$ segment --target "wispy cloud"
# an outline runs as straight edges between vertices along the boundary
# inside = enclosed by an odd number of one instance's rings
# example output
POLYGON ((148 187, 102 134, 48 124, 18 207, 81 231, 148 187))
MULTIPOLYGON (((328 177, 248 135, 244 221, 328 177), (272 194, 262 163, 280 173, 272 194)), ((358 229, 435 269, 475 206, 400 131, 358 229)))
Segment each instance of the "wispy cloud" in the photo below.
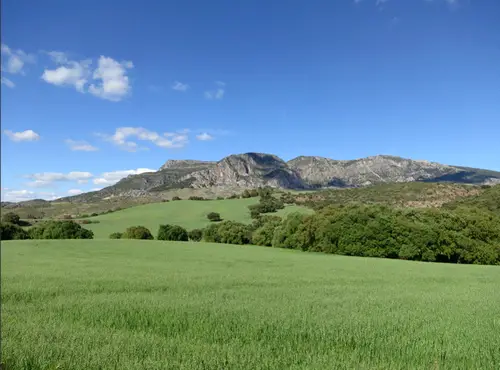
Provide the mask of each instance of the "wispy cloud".
POLYGON ((64 141, 69 147, 72 151, 98 151, 98 148, 90 144, 85 141, 77 141, 69 139, 68 139, 64 141))
POLYGON ((131 152, 147 149, 139 146, 137 142, 128 139, 132 138, 142 141, 148 141, 161 148, 180 148, 185 146, 189 142, 187 134, 183 132, 166 132, 160 135, 156 132, 148 130, 142 127, 121 127, 116 129, 114 135, 109 135, 100 133, 97 135, 105 140, 114 144, 123 150, 131 152))
POLYGON ((1 53, 5 58, 6 62, 4 66, 2 63, 2 72, 6 72, 12 74, 25 74, 24 66, 28 63, 35 63, 36 59, 33 54, 29 54, 21 50, 15 50, 9 47, 5 44, 1 44, 1 53))
POLYGON ((209 141, 214 139, 215 138, 211 135, 205 132, 196 136, 197 140, 204 141, 209 141))
POLYGON ((26 201, 36 199, 40 199, 53 200, 59 197, 55 192, 36 192, 31 190, 22 189, 18 190, 14 190, 2 191, 1 195, 2 201, 17 202, 26 201))
POLYGON ((83 193, 83 190, 79 189, 71 189, 66 192, 70 195, 77 195, 83 193))
POLYGON ((178 81, 175 81, 171 87, 173 90, 181 92, 186 92, 190 87, 188 84, 182 83, 178 81))
POLYGON ((102 173, 101 175, 93 180, 93 183, 96 185, 109 186, 114 184, 120 180, 130 175, 135 175, 150 172, 157 172, 153 169, 143 168, 139 168, 134 170, 122 170, 107 172, 102 173))
POLYGON ((14 88, 15 86, 14 82, 7 78, 2 76, 1 79, 1 84, 5 85, 10 88, 14 88))
POLYGON ((27 130, 19 132, 14 132, 10 130, 4 130, 4 134, 12 141, 16 142, 29 141, 36 141, 40 139, 40 135, 35 132, 32 130, 27 130))
POLYGON ((74 171, 68 173, 50 172, 45 172, 29 174, 23 177, 33 180, 26 185, 33 187, 46 187, 50 186, 56 182, 65 182, 72 181, 77 182, 82 184, 87 182, 94 177, 92 173, 88 172, 74 171))
POLYGON ((206 91, 205 91, 204 95, 206 99, 211 100, 222 100, 225 94, 225 88, 226 84, 224 82, 220 81, 216 81, 217 88, 212 90, 206 91))

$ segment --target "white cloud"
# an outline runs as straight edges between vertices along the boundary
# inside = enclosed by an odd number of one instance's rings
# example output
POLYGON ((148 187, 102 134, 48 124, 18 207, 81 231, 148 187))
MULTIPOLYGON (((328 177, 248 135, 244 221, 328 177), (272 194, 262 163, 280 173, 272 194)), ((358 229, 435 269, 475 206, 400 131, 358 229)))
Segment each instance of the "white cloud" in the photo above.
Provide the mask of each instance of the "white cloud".
POLYGON ((5 136, 6 134, 9 138, 9 139, 15 142, 28 141, 36 141, 40 139, 40 135, 35 132, 32 130, 27 130, 20 132, 14 132, 10 130, 4 130, 5 136))
POLYGON ((206 91, 204 94, 206 99, 211 100, 222 100, 225 94, 225 83, 221 81, 216 81, 217 88, 213 90, 206 91))
POLYGON ((171 88, 174 90, 182 92, 188 91, 187 90, 191 87, 187 84, 185 84, 178 81, 175 81, 171 88))
POLYGON ((113 101, 120 101, 130 93, 131 89, 128 76, 126 74, 126 69, 130 69, 133 68, 133 63, 129 61, 122 62, 120 63, 111 58, 102 56, 98 60, 98 68, 93 72, 93 80, 102 80, 98 85, 94 84, 90 85, 89 90, 90 93, 101 98, 113 101))
POLYGON ((196 136, 197 139, 201 141, 208 141, 213 139, 214 137, 211 135, 205 132, 196 136))
POLYGON ((85 141, 75 141, 70 139, 66 139, 65 142, 70 148, 73 151, 96 151, 99 149, 98 148, 90 144, 85 141))
POLYGON ((97 62, 97 67, 92 72, 92 60, 88 59, 80 61, 70 60, 66 53, 58 51, 51 51, 46 53, 58 67, 54 69, 45 69, 41 78, 48 83, 58 86, 71 86, 81 93, 89 92, 93 95, 106 100, 115 101, 120 101, 130 93, 131 87, 127 74, 127 69, 133 68, 133 63, 129 61, 119 62, 110 57, 100 56, 97 62))
POLYGON ((53 60, 58 64, 63 64, 59 67, 52 70, 48 69, 44 70, 41 78, 48 83, 58 86, 71 86, 81 93, 85 93, 85 85, 87 84, 90 73, 91 60, 84 60, 79 62, 75 61, 69 61, 64 53, 60 52, 49 52, 53 60))
POLYGON ((98 135, 107 141, 111 142, 124 150, 132 152, 143 149, 148 149, 140 147, 136 142, 128 140, 127 139, 132 137, 142 141, 149 141, 156 145, 163 148, 180 148, 185 146, 188 142, 188 137, 185 131, 174 133, 167 132, 162 135, 158 134, 157 132, 151 131, 141 127, 121 127, 116 129, 114 135, 98 134, 98 135))
POLYGON ((24 189, 22 190, 12 190, 1 193, 1 197, 2 201, 17 202, 26 201, 30 200, 37 199, 53 200, 59 197, 56 193, 52 192, 36 192, 24 189))
POLYGON ((13 82, 9 79, 5 77, 2 76, 1 79, 1 84, 3 84, 10 88, 14 88, 15 86, 14 82, 13 82))
POLYGON ((143 168, 139 168, 134 170, 122 170, 102 173, 99 177, 94 179, 93 182, 96 186, 97 185, 109 186, 114 184, 120 180, 130 175, 135 175, 148 172, 157 172, 153 169, 143 168))
POLYGON ((82 193, 84 192, 80 189, 71 189, 66 192, 70 195, 77 195, 82 193))
POLYGON ((26 185, 34 187, 46 187, 56 182, 73 181, 81 183, 90 179, 94 177, 92 173, 88 172, 73 171, 68 173, 47 172, 30 174, 24 177, 34 180, 26 185))
POLYGON ((6 72, 12 74, 25 74, 24 67, 26 63, 35 63, 35 59, 34 55, 26 53, 21 50, 14 50, 9 47, 5 44, 1 44, 1 54, 6 58, 6 64, 2 66, 2 72, 6 72))

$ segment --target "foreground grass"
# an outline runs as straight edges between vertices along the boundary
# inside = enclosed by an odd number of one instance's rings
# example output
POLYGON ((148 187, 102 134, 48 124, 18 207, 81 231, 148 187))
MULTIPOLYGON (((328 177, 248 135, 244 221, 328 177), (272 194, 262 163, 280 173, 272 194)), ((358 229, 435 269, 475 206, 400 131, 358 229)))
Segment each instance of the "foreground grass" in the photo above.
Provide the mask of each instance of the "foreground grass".
MULTIPOLYGON (((141 225, 147 227, 156 236, 157 231, 160 224, 176 224, 184 227, 190 230, 196 228, 203 228, 211 222, 206 217, 209 212, 216 212, 220 213, 222 218, 226 220, 236 221, 246 223, 251 223, 250 212, 248 208, 249 205, 258 203, 258 198, 248 198, 246 199, 212 200, 208 201, 192 201, 188 200, 174 201, 166 203, 156 203, 134 207, 100 216, 88 218, 92 220, 99 220, 100 223, 84 225, 84 227, 93 231, 96 238, 108 238, 109 234, 116 232, 123 232, 127 227, 141 225)), ((275 214, 283 216, 291 212, 297 211, 302 212, 312 212, 312 210, 302 207, 291 205, 275 214)))
POLYGON ((500 268, 489 266, 465 266, 344 257, 249 246, 117 240, 89 241, 19 241, 2 243, 2 360, 10 369, 342 369, 500 369, 500 268))

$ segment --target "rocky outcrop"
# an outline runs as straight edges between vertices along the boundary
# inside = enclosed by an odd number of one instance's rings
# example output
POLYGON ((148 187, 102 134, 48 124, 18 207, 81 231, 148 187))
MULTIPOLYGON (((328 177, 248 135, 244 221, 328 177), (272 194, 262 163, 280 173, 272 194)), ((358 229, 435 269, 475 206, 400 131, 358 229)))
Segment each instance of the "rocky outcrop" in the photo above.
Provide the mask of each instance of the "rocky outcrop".
POLYGON ((217 162, 189 160, 168 160, 159 171, 128 176, 115 184, 96 192, 82 194, 64 199, 73 202, 94 201, 119 196, 137 197, 144 196, 154 196, 160 192, 175 189, 192 188, 196 189, 213 188, 254 188, 262 186, 290 189, 310 189, 328 187, 358 187, 384 183, 421 181, 436 182, 453 182, 471 184, 491 184, 500 182, 500 172, 446 165, 432 162, 382 155, 353 160, 337 160, 313 156, 301 156, 286 162, 274 155, 262 153, 246 153, 228 156, 217 162))
POLYGON ((393 182, 401 182, 422 181, 453 174, 460 172, 458 168, 437 163, 425 161, 412 160, 391 156, 380 155, 354 160, 349 160, 341 161, 320 157, 298 157, 288 162, 290 168, 299 173, 302 179, 311 186, 320 187, 331 186, 350 187, 365 186, 382 183, 393 182))

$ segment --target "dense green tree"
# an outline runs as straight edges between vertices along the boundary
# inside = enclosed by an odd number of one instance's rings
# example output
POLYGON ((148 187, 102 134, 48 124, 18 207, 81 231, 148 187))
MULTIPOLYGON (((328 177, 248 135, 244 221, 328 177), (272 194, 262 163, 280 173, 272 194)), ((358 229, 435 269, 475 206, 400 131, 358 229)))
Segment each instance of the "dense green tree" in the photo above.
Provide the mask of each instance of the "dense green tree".
POLYGON ((222 220, 220 214, 216 212, 211 212, 207 214, 207 219, 211 221, 212 222, 217 222, 222 220))
POLYGON ((153 240, 154 238, 151 233, 150 230, 143 226, 133 226, 126 229, 122 236, 122 238, 127 239, 136 239, 149 240, 153 240))
POLYGON ((73 221, 47 221, 36 226, 32 228, 28 231, 32 239, 93 239, 94 235, 92 231, 84 228, 79 224, 73 221))
POLYGON ((17 225, 21 224, 20 223, 20 216, 17 214, 13 212, 6 212, 2 217, 2 222, 5 223, 9 223, 17 225))
POLYGON ((110 234, 109 238, 112 239, 121 239, 123 235, 123 233, 119 232, 115 232, 111 234, 110 234))
POLYGON ((189 240, 199 242, 197 241, 201 241, 203 237, 203 230, 199 229, 193 229, 192 231, 191 229, 188 233, 189 240))
POLYGON ((30 239, 30 236, 26 230, 17 225, 12 223, 2 222, 0 224, 0 240, 19 240, 30 239))
POLYGON ((188 235, 187 231, 183 227, 176 225, 160 225, 157 237, 157 240, 176 241, 188 241, 188 235))

